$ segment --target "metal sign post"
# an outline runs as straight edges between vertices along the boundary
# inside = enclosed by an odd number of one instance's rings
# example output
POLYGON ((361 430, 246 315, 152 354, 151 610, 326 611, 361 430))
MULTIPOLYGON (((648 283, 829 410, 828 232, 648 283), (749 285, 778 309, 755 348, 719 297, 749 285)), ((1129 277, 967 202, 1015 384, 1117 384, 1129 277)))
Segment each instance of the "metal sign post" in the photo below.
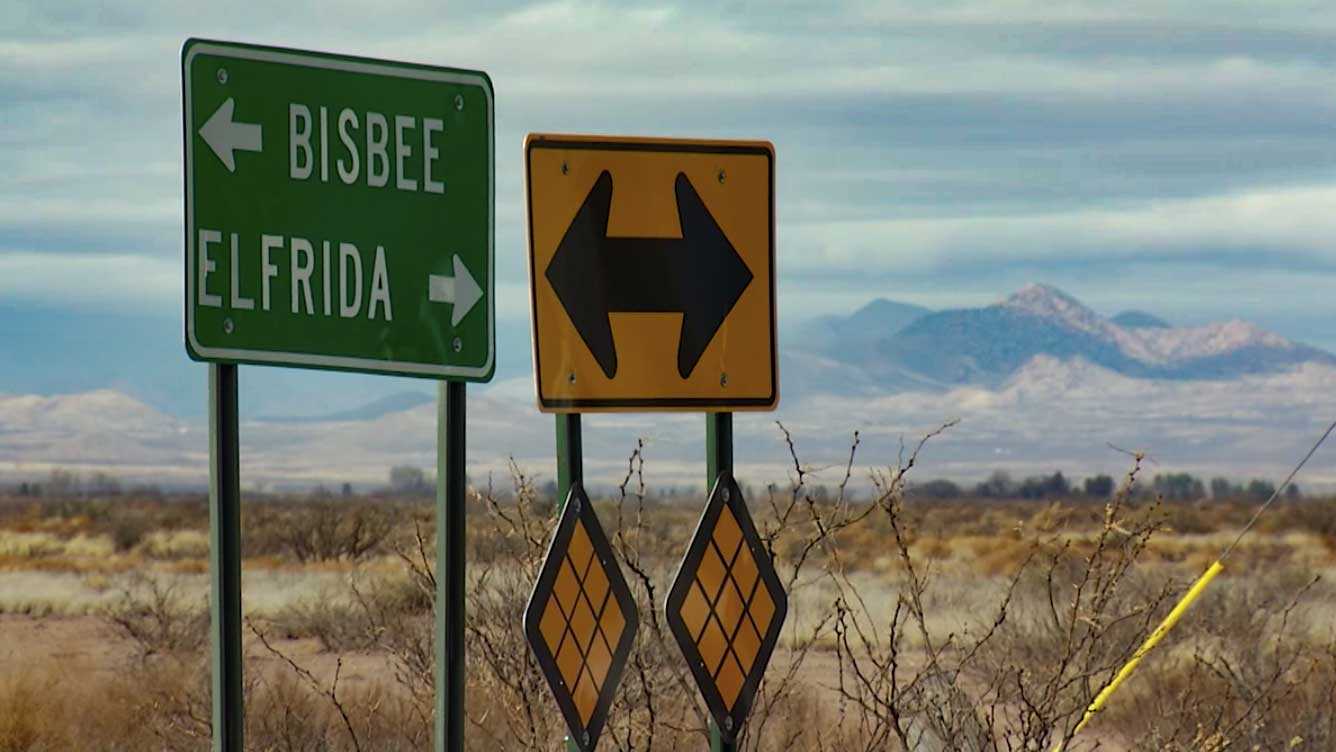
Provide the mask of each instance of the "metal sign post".
POLYGON ((241 583, 238 383, 237 365, 215 364, 209 368, 210 419, 210 576, 213 749, 217 752, 240 752, 244 745, 244 718, 242 680, 241 583))
POLYGON ((581 416, 578 412, 556 415, 557 471, 558 497, 564 505, 572 483, 583 483, 583 462, 581 416))
MULTIPOLYGON (((733 450, 732 413, 715 413, 706 415, 707 429, 706 433, 707 475, 705 487, 706 493, 710 493, 721 472, 733 474, 733 450)), ((736 742, 729 740, 725 740, 713 718, 708 723, 711 752, 736 752, 736 742)))
POLYGON ((437 426, 438 471, 436 488, 437 502, 436 516, 437 526, 436 631, 437 637, 436 750, 446 752, 462 752, 464 748, 464 711, 466 692, 464 621, 466 614, 465 591, 466 503, 466 443, 465 383, 451 381, 440 384, 437 426))
POLYGON ((240 516, 237 363, 246 363, 441 378, 438 422, 436 750, 462 752, 464 735, 465 381, 489 382, 495 370, 494 234, 494 110, 491 80, 481 72, 246 44, 188 39, 181 50, 184 183, 184 339, 189 357, 210 363, 211 486, 210 535, 213 748, 218 752, 241 752, 243 745, 240 516))
MULTIPOLYGON (((555 422, 557 450, 557 494, 564 508, 572 484, 583 484, 583 462, 581 417, 579 413, 557 414, 555 422)), ((580 752, 580 747, 574 738, 567 736, 565 742, 567 752, 580 752)))
MULTIPOLYGON (((668 621, 709 707, 712 749, 733 751, 785 619, 787 598, 757 535, 738 484, 733 479, 732 410, 774 410, 779 396, 776 332, 774 148, 769 142, 530 134, 524 143, 536 398, 540 411, 557 413, 559 493, 579 487, 579 412, 718 411, 707 416, 707 506, 665 605, 668 621)), ((529 639, 541 666, 553 657, 550 640, 535 632, 529 639)), ((545 668, 564 713, 567 688, 545 668)), ((548 586, 540 578, 531 607, 548 586)), ((561 540, 566 510, 554 541, 561 540)))
POLYGON ((688 663, 710 714, 709 730, 712 750, 719 752, 735 750, 779 638, 787 612, 787 596, 768 552, 756 529, 742 491, 732 474, 733 448, 731 414, 707 415, 707 461, 710 489, 707 502, 664 604, 666 620, 688 663))
POLYGON ((569 730, 565 747, 575 752, 590 752, 595 749, 608 720, 608 714, 638 628, 638 610, 632 592, 623 575, 614 552, 579 478, 581 471, 581 440, 578 414, 557 418, 559 483, 567 494, 523 619, 526 639, 569 730))

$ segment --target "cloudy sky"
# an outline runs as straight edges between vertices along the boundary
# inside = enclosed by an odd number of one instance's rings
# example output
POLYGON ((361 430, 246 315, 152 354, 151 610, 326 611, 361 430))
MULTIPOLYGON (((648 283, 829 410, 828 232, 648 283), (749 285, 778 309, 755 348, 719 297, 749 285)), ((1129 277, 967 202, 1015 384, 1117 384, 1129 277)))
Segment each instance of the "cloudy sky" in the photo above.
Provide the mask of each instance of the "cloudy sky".
MULTIPOLYGON (((187 362, 181 342, 182 192, 179 53, 187 37, 234 40, 486 70, 496 91, 499 394, 524 402, 528 336, 521 145, 528 131, 770 139, 777 148, 780 316, 787 325, 818 314, 847 312, 878 296, 938 307, 985 305, 1034 280, 1056 285, 1106 314, 1141 307, 1181 325, 1244 317, 1292 338, 1336 351, 1336 7, 1331 2, 1176 0, 790 3, 687 0, 661 2, 346 0, 236 4, 144 0, 123 3, 7 0, 0 27, 0 392, 74 392, 109 386, 197 422, 203 407, 203 367, 187 362)), ((348 408, 375 390, 403 389, 379 378, 246 368, 242 405, 249 415, 348 408)), ((967 410, 951 398, 944 403, 906 397, 878 418, 889 443, 967 410)), ((799 405, 789 418, 815 436, 847 436, 820 423, 834 414, 799 405)), ((1266 413, 1264 400, 1241 393, 1220 404, 1255 400, 1236 428, 1239 441, 1257 435, 1248 412, 1266 413)), ((776 451, 770 415, 739 423, 776 451)), ((986 417, 964 440, 1012 446, 992 435, 986 417)), ((1233 445, 1186 461, 1223 461, 1248 453, 1233 445)), ((1209 448, 1219 426, 1207 420, 1194 440, 1209 448)), ((1128 442, 1156 431, 1128 422, 1128 442)), ((1278 469, 1295 447, 1286 444, 1266 469, 1278 469)), ((1036 451, 1026 462, 1051 463, 1058 454, 1036 451)), ((1099 432, 1081 446, 1103 447, 1110 436, 1099 432)), ((516 449, 497 445, 492 461, 516 449)), ((1015 427, 1009 412, 996 425, 1015 427)))
POLYGON ((1336 7, 1326 2, 1063 2, 1000 0, 989 2, 556 2, 326 1, 251 4, 10 0, 0 18, 0 317, 16 329, 60 330, 52 321, 81 311, 178 336, 182 251, 179 49, 189 36, 256 42, 486 70, 496 90, 498 312, 503 326, 527 335, 521 142, 528 131, 766 138, 777 146, 781 316, 790 319, 851 309, 877 295, 938 307, 988 304, 1030 280, 1056 284, 1104 313, 1142 307, 1183 325, 1230 317, 1249 318, 1289 336, 1336 350, 1332 295, 1336 278, 1336 7))

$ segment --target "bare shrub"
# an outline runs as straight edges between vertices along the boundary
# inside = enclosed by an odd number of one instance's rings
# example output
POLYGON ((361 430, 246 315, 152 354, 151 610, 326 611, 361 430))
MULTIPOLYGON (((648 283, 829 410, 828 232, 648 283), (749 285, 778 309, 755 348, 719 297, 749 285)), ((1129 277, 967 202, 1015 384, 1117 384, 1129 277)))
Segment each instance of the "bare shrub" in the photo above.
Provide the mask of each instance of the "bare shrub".
POLYGON ((331 725, 326 715, 326 707, 320 696, 313 692, 291 673, 282 672, 265 680, 250 697, 246 717, 246 737, 251 746, 283 752, 315 752, 330 749, 333 743, 331 725))
POLYGON ((1191 624, 1183 625, 1178 649, 1159 655, 1135 688, 1124 693, 1102 724, 1123 730, 1139 749, 1188 749, 1238 747, 1246 749, 1336 749, 1336 643, 1329 634, 1325 641, 1299 627, 1299 616, 1318 589, 1319 580, 1297 581, 1291 576, 1259 578, 1256 582, 1225 583, 1233 597, 1206 599, 1191 624))
POLYGON ((399 514, 396 507, 370 503, 351 504, 345 501, 328 499, 266 504, 243 510, 243 546, 249 555, 273 553, 291 558, 301 563, 340 560, 357 561, 379 551, 394 529, 399 514))
POLYGON ((269 627, 287 639, 310 637, 317 639, 323 651, 334 652, 365 650, 373 644, 368 624, 359 606, 322 596, 285 604, 269 621, 269 627))
MULTIPOLYGON (((484 534, 494 546, 486 560, 470 572, 468 642, 473 692, 480 690, 487 702, 470 706, 469 716, 484 749, 546 749, 558 741, 564 731, 547 687, 523 638, 521 615, 544 556, 556 513, 534 489, 531 479, 511 463, 513 493, 506 502, 489 486, 482 497, 492 531, 484 534)), ((694 523, 698 510, 668 511, 651 501, 644 484, 644 443, 638 443, 629 456, 625 475, 612 504, 599 503, 599 511, 640 612, 640 627, 609 717, 604 743, 618 750, 670 750, 707 741, 707 712, 666 625, 663 602, 676 561, 694 523)), ((790 591, 820 580, 830 538, 862 516, 850 506, 847 490, 858 440, 856 436, 844 477, 834 494, 817 492, 806 480, 810 474, 795 460, 798 476, 782 498, 772 488, 769 507, 757 517, 764 546, 773 558, 781 542, 799 554, 776 562, 790 591)), ((772 749, 786 737, 794 740, 812 732, 791 723, 797 712, 815 713, 814 703, 801 678, 804 661, 826 633, 831 617, 825 616, 805 634, 790 638, 784 661, 758 691, 752 720, 739 739, 744 750, 772 749)))
POLYGON ((1169 586, 1145 589, 1133 585, 1132 569, 1160 524, 1155 506, 1139 511, 1128 508, 1141 458, 1117 495, 1105 506, 1103 522, 1093 542, 1076 548, 1070 541, 1035 539, 1028 556, 1000 590, 993 615, 958 633, 934 632, 926 603, 934 575, 911 552, 905 514, 904 479, 928 438, 907 459, 874 478, 878 493, 874 505, 888 521, 904 581, 888 624, 878 623, 855 587, 845 586, 835 607, 840 696, 849 703, 862 741, 858 748, 916 750, 925 746, 959 750, 1039 750, 1070 742, 1086 708, 1152 630, 1172 591, 1169 586))
POLYGON ((138 546, 150 529, 151 523, 147 515, 137 514, 119 515, 114 521, 111 528, 111 537, 115 551, 122 553, 127 552, 138 546))
MULTIPOLYGON (((1332 502, 1305 501, 1277 505, 1230 568, 1079 737, 1071 737, 1090 701, 1133 653, 1187 584, 1213 540, 1175 540, 1164 533, 1218 532, 1244 523, 1253 509, 1243 503, 1162 505, 1138 486, 1139 460, 1117 492, 1099 500, 930 500, 907 492, 907 480, 938 431, 884 468, 860 469, 857 433, 843 462, 822 468, 801 462, 795 438, 780 425, 791 464, 789 482, 745 493, 763 541, 791 598, 789 619, 740 741, 742 750, 998 751, 1067 749, 1228 750, 1336 750, 1336 643, 1328 627, 1335 590, 1306 571, 1332 563, 1332 502), (865 472, 875 493, 856 498, 849 486, 865 472)), ((251 627, 270 660, 252 643, 245 670, 249 746, 269 750, 424 749, 433 734, 436 655, 434 509, 407 503, 263 500, 243 507, 247 553, 286 573, 299 561, 322 573, 347 572, 346 589, 292 604, 251 627), (318 639, 322 653, 309 657, 310 645, 284 644, 283 638, 318 639)), ((76 685, 65 678, 0 673, 0 749, 202 749, 211 732, 206 605, 181 596, 177 579, 138 575, 103 614, 135 648, 129 667, 113 676, 76 685)), ((468 738, 472 750, 522 750, 558 748, 565 727, 524 639, 520 621, 559 511, 546 490, 512 462, 509 478, 471 493, 467 584, 468 738)), ((595 503, 639 608, 641 624, 601 747, 649 752, 705 746, 708 716, 664 619, 664 594, 700 512, 698 504, 670 504, 646 490, 644 446, 631 450, 620 489, 595 503)), ((88 499, 42 499, 5 511, 12 529, 61 543, 94 534, 105 549, 116 524, 147 520, 134 554, 169 559, 199 554, 166 531, 201 528, 200 505, 126 499, 124 509, 88 499)))
POLYGON ((132 641, 141 662, 154 655, 178 655, 202 650, 208 639, 209 617, 207 601, 191 602, 180 594, 177 580, 166 577, 154 577, 134 572, 122 590, 118 599, 104 611, 104 616, 132 641))
MULTIPOLYGON (((196 653, 162 657, 133 669, 124 679, 139 704, 145 711, 145 722, 141 733, 151 738, 151 744, 132 745, 127 747, 162 749, 171 752, 197 750, 208 746, 212 731, 210 672, 210 662, 207 653, 196 653)), ((247 675, 243 690, 249 696, 252 692, 255 678, 247 675)))
POLYGON ((348 578, 347 593, 325 592, 286 604, 268 620, 268 626, 287 638, 315 637, 326 652, 366 651, 381 647, 387 625, 399 619, 431 615, 432 597, 421 590, 411 573, 362 576, 355 573, 348 578))
POLYGON ((548 690, 524 638, 522 614, 541 564, 546 540, 555 521, 556 508, 539 500, 532 481, 511 461, 511 501, 503 503, 490 480, 481 498, 486 510, 484 536, 491 553, 468 572, 467 656, 471 666, 469 692, 473 700, 466 708, 476 749, 536 749, 551 746, 560 737, 563 726, 559 715, 553 712, 548 690))
POLYGON ((1336 500, 1302 500, 1296 502, 1282 505, 1277 509, 1282 523, 1288 523, 1292 528, 1315 534, 1321 537, 1330 552, 1336 555, 1336 500))

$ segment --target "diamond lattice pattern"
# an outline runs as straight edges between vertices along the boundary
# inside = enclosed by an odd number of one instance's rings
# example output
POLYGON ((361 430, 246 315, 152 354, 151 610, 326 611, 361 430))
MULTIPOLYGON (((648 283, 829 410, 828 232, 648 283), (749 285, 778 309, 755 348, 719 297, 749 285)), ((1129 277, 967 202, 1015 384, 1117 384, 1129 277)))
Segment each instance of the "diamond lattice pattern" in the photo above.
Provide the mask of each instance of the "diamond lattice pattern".
POLYGON ((732 708, 754 663, 775 612, 774 600, 758 574, 757 563, 749 547, 743 543, 743 535, 735 517, 728 507, 723 506, 691 587, 682 605, 681 616, 725 704, 732 708))
POLYGON ((541 617, 540 630, 547 647, 552 654, 584 724, 588 725, 611 665, 614 650, 625 626, 624 616, 610 589, 608 577, 602 564, 594 554, 594 548, 583 525, 577 521, 553 589, 541 617))

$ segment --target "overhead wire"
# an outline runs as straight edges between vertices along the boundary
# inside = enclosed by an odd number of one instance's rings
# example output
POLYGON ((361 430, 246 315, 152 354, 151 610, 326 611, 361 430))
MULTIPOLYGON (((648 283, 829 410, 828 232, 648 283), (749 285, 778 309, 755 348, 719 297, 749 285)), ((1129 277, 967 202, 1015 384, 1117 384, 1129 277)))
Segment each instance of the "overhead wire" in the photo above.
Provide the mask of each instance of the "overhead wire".
POLYGON ((1282 483, 1271 495, 1269 499, 1257 509, 1253 516, 1238 535, 1216 560, 1222 563, 1227 559, 1237 546, 1276 499, 1278 499, 1300 471, 1332 433, 1336 428, 1336 421, 1334 421, 1282 483))
POLYGON ((1301 470, 1336 429, 1336 421, 1333 421, 1304 457, 1258 509, 1236 537, 1197 580, 1115 676, 1096 696, 1087 708, 1077 726, 1054 746, 1053 752, 1063 752, 1066 746, 1102 709, 1114 692, 1129 676, 1146 655, 1153 650, 1177 623, 1189 607, 1224 568, 1223 564, 1266 511, 1281 495, 1301 470))

